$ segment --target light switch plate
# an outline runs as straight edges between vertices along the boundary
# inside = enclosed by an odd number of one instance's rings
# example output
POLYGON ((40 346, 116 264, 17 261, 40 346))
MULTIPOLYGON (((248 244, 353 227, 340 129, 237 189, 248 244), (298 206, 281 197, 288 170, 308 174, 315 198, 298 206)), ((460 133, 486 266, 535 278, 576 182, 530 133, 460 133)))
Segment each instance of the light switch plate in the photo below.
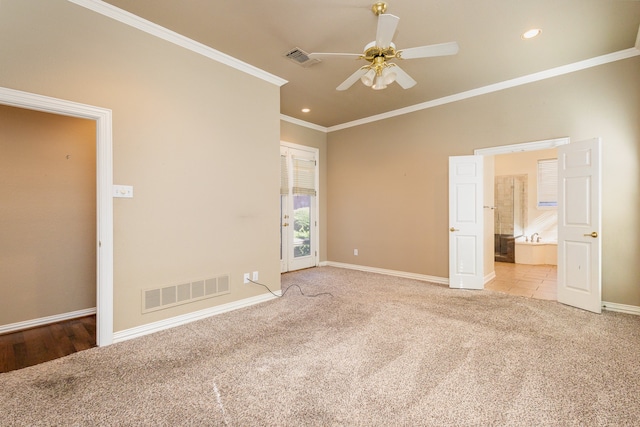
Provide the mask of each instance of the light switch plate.
POLYGON ((113 185, 113 197, 116 198, 133 198, 133 186, 121 185, 113 185))

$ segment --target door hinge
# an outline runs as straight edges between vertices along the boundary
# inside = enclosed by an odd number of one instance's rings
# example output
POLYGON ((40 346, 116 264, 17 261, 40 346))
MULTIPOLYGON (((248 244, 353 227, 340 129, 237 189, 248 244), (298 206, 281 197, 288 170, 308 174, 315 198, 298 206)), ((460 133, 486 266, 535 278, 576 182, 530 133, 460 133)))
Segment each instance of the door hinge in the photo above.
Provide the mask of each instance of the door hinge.
POLYGON ((315 225, 317 228, 318 223, 317 225, 317 221, 315 221, 315 225))
POLYGON ((316 250, 315 253, 316 258, 318 254, 316 250))

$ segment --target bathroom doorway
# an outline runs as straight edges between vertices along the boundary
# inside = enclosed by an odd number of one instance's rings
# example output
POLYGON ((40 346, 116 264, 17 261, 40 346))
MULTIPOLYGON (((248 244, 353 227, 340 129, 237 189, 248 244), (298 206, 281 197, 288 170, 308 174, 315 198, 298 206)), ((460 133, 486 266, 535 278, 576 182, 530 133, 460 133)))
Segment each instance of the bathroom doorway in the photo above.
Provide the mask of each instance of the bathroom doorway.
MULTIPOLYGON (((485 174, 485 188, 492 187, 493 195, 485 207, 485 216, 491 212, 493 219, 486 224, 494 229, 492 234, 487 228, 485 239, 490 240, 493 233, 494 255, 491 259, 494 273, 488 276, 485 288, 527 297, 556 300, 557 276, 557 265, 543 263, 539 264, 523 263, 519 256, 516 244, 530 240, 532 233, 537 233, 536 238, 541 235, 541 242, 550 242, 557 239, 557 209, 541 209, 537 208, 537 175, 536 168, 538 158, 557 158, 556 147, 569 143, 568 137, 552 140, 527 143, 477 150, 473 153, 492 157, 490 174, 485 174)), ((485 247, 490 247, 488 240, 485 247)))
POLYGON ((538 166, 540 161, 557 157, 557 148, 547 149, 496 155, 494 159, 494 227, 495 261, 494 268, 496 279, 486 287, 516 295, 544 299, 557 300, 557 207, 539 207, 539 187, 538 166))

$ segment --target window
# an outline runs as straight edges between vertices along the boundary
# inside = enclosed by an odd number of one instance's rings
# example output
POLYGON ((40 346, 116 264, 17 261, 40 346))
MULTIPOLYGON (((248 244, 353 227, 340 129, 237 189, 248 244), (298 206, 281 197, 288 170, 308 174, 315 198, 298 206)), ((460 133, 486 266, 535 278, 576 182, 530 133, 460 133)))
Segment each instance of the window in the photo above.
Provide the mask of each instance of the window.
POLYGON ((558 168, 557 159, 550 159, 538 160, 538 166, 537 171, 538 177, 537 182, 538 186, 537 191, 537 207, 542 208, 557 207, 558 203, 557 197, 558 191, 557 174, 558 168))

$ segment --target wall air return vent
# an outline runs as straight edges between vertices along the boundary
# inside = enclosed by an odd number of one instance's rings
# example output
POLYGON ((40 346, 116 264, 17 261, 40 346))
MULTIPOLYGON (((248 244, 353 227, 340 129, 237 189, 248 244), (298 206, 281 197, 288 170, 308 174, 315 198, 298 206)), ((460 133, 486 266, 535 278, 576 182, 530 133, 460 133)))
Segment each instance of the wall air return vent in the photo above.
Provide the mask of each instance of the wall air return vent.
POLYGON ((315 59, 309 58, 309 54, 301 49, 296 47, 289 51, 283 55, 297 64, 305 68, 306 68, 322 61, 315 59))
POLYGON ((196 301, 223 295, 230 293, 229 282, 229 275, 226 274, 211 278, 198 280, 191 282, 159 287, 151 289, 146 289, 142 291, 142 314, 196 301))

